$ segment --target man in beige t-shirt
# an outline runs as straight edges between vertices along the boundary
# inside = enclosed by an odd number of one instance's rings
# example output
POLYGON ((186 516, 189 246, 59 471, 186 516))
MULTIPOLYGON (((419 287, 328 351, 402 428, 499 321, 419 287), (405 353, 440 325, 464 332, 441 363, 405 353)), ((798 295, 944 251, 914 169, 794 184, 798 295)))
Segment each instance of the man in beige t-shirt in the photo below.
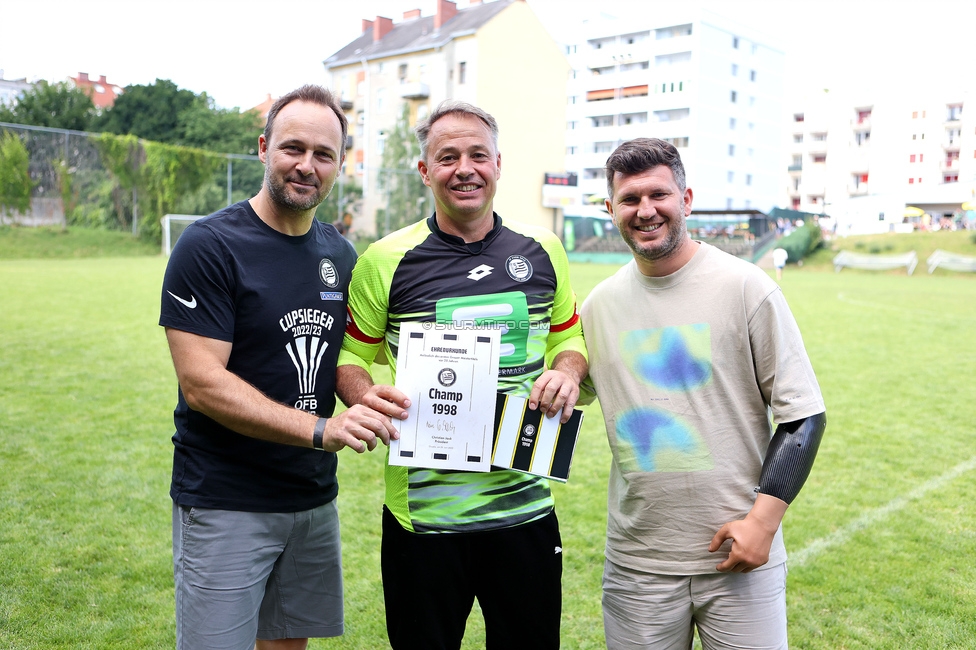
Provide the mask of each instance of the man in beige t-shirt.
POLYGON ((603 604, 608 648, 689 648, 696 626, 704 647, 787 647, 785 596, 786 556, 780 523, 811 469, 826 422, 822 397, 796 323, 776 282, 754 265, 690 238, 685 223, 693 199, 677 149, 658 139, 639 139, 622 144, 607 160, 608 209, 635 259, 597 287, 583 304, 581 315, 590 358, 590 378, 601 401, 612 453, 603 604))

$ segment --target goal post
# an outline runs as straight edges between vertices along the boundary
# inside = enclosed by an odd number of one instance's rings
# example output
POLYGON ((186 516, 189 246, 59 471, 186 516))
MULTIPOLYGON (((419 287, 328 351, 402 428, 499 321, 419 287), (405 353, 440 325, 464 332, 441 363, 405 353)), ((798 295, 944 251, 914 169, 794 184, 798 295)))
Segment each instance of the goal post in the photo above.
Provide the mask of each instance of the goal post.
POLYGON ((172 249, 179 237, 189 224, 201 218, 206 215, 195 215, 167 214, 161 219, 162 233, 162 253, 167 257, 171 254, 172 249))

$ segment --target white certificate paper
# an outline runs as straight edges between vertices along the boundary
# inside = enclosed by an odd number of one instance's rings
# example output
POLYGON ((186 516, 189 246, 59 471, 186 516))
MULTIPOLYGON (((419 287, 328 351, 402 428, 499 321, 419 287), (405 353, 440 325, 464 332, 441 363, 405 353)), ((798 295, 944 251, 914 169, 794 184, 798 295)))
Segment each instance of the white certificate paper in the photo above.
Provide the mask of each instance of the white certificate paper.
POLYGON ((389 460, 391 465, 486 472, 490 471, 499 362, 501 331, 496 328, 476 328, 428 323, 401 323, 396 369, 396 387, 411 399, 406 418, 399 423, 400 439, 391 442, 389 460))

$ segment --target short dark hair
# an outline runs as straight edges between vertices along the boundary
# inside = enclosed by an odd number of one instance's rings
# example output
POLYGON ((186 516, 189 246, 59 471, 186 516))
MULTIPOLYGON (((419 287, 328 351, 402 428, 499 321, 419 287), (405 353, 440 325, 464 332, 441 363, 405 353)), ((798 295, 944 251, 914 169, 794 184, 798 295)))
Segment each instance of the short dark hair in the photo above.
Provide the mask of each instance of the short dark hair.
POLYGON ((275 120, 281 109, 288 104, 297 101, 301 101, 316 104, 330 108, 336 115, 341 126, 341 132, 342 138, 340 154, 340 159, 344 158, 346 146, 348 127, 348 122, 339 102, 334 94, 322 86, 308 84, 292 91, 276 100, 268 112, 264 133, 266 141, 270 141, 275 120))
POLYGON ((608 196, 612 200, 614 189, 613 183, 615 173, 628 174, 642 173, 662 164, 669 167, 682 194, 686 191, 685 171, 678 151, 672 144, 657 138, 637 138, 620 144, 606 161, 606 171, 608 196))
POLYGON ((489 127, 497 154, 498 144, 498 135, 499 131, 497 122, 492 116, 482 109, 468 103, 454 100, 447 100, 438 105, 432 114, 414 128, 421 148, 421 160, 426 162, 427 158, 428 139, 433 124, 440 119, 448 115, 472 116, 478 118, 489 127))

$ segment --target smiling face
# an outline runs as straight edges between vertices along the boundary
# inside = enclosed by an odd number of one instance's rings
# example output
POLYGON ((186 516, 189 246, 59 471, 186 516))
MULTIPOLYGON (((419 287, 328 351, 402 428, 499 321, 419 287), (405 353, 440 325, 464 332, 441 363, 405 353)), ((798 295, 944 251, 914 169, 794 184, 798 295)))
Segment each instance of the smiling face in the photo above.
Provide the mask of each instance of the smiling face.
POLYGON ((431 127, 428 139, 427 157, 418 164, 424 183, 431 188, 435 200, 438 225, 443 231, 460 236, 466 240, 483 230, 482 237, 491 228, 493 199, 500 174, 500 159, 489 127, 476 116, 463 114, 448 114, 436 121, 431 127))
POLYGON ((646 171, 630 174, 615 172, 613 180, 613 198, 606 201, 606 206, 625 241, 631 249, 639 268, 644 275, 659 276, 670 274, 682 266, 694 254, 694 248, 687 232, 685 219, 691 213, 692 193, 690 189, 681 191, 670 168, 665 165, 658 165, 646 171))
POLYGON ((266 166, 264 188, 276 212, 308 216, 327 197, 333 186, 341 165, 342 132, 340 123, 334 112, 327 106, 301 101, 294 101, 284 106, 278 114, 270 141, 263 134, 259 139, 259 157, 266 166))

